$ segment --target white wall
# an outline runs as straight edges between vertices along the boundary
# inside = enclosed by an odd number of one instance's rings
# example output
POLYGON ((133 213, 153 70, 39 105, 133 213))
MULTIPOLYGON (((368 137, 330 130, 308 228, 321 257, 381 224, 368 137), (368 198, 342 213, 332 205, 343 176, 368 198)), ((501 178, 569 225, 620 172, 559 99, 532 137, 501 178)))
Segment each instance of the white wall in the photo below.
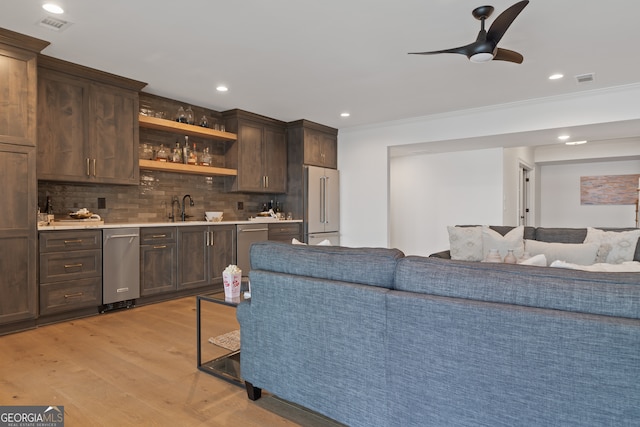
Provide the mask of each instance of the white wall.
MULTIPOLYGON (((504 181, 503 185, 504 189, 503 216, 500 224, 515 226, 519 225, 519 212, 518 208, 520 199, 520 185, 519 177, 521 164, 524 164, 531 168, 531 181, 529 184, 529 188, 532 193, 535 193, 535 178, 536 172, 533 147, 520 147, 516 148, 508 148, 504 150, 503 163, 504 177, 504 181)), ((528 217, 533 220, 529 225, 534 225, 535 221, 535 217, 533 213, 528 217)), ((535 210, 535 206, 532 201, 530 209, 535 210)))
POLYGON ((540 169, 540 195, 541 199, 540 214, 540 225, 547 227, 585 227, 589 226, 614 227, 635 227, 635 205, 580 205, 580 176, 640 174, 640 160, 595 162, 580 163, 543 165, 540 169))
MULTIPOLYGON (((561 97, 530 101, 486 108, 380 124, 375 126, 341 129, 338 141, 338 156, 341 173, 341 244, 348 246, 389 246, 389 203, 390 199, 388 150, 390 146, 445 141, 450 140, 572 126, 640 119, 640 85, 630 85, 605 91, 599 90, 561 97)), ((420 222, 416 217, 414 224, 420 222)), ((451 194, 452 200, 457 195, 451 194)))
POLYGON ((493 149, 399 157, 390 160, 390 201, 389 205, 390 227, 390 246, 398 248, 408 255, 427 255, 449 248, 447 225, 468 224, 499 224, 502 220, 503 149, 497 148, 493 149))

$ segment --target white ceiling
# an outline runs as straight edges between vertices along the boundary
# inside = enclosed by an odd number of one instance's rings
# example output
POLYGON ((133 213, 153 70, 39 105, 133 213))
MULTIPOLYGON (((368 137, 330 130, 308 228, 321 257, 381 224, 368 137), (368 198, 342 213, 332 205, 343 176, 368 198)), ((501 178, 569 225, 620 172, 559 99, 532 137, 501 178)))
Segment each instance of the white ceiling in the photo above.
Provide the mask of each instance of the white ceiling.
MULTIPOLYGON (((239 0, 235 1, 179 0, 58 0, 67 13, 59 17, 74 24, 59 33, 36 24, 46 13, 40 8, 45 0, 0 0, 0 27, 52 42, 44 54, 148 83, 147 92, 220 111, 238 108, 286 121, 304 118, 338 128, 342 128, 635 83, 640 82, 640 61, 638 53, 640 3, 636 0, 611 0, 603 3, 590 0, 532 0, 506 33, 499 46, 523 53, 525 60, 521 65, 498 61, 481 64, 470 63, 463 55, 413 56, 406 52, 436 50, 460 46, 474 41, 480 25, 471 15, 472 9, 483 4, 482 0, 320 0, 239 0), (595 82, 577 85, 574 75, 595 72, 595 82), (548 74, 561 71, 566 78, 549 82, 548 74), (214 88, 221 83, 228 85, 229 93, 217 93, 214 88), (350 118, 339 117, 344 110, 352 113, 350 118)), ((488 23, 517 0, 490 0, 496 10, 488 23)))

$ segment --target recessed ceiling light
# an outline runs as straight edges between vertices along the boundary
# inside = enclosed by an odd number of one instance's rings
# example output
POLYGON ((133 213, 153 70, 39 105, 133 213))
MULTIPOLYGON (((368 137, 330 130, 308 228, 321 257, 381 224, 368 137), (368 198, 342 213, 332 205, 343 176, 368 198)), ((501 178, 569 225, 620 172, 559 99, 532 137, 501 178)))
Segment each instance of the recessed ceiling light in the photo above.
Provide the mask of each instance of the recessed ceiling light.
POLYGON ((350 113, 346 112, 344 112, 339 115, 342 117, 349 117, 350 115, 350 113))
POLYGON ((560 79, 564 77, 563 74, 559 73, 554 73, 556 74, 553 74, 548 77, 550 81, 551 80, 556 80, 560 79))
POLYGON ((558 139, 562 141, 565 141, 570 138, 570 135, 565 134, 563 135, 558 136, 558 139))
POLYGON ((223 85, 220 85, 216 87, 216 90, 220 92, 226 92, 228 91, 228 87, 227 87, 223 85))
POLYGON ((579 145, 587 143, 587 141, 586 140, 583 140, 579 141, 575 141, 565 142, 566 145, 579 145))
POLYGON ((59 6, 55 4, 51 3, 47 3, 42 6, 43 10, 44 9, 48 12, 55 14, 60 14, 64 13, 64 10, 59 6))

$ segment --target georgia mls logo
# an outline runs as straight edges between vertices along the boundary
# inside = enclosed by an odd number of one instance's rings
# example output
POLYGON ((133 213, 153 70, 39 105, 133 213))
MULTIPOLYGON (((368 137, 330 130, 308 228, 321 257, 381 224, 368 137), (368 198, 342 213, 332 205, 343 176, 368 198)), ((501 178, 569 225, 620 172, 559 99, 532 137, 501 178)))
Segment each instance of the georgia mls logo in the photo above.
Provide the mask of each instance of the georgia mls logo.
POLYGON ((64 406, 0 406, 0 427, 64 427, 64 406))

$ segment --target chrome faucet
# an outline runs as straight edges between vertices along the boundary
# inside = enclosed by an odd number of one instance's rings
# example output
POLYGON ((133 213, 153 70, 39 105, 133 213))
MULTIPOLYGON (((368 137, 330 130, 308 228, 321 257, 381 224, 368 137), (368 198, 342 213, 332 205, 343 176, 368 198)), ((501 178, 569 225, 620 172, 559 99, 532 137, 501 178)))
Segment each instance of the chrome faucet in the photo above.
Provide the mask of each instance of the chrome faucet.
POLYGON ((189 194, 188 194, 184 196, 182 200, 182 206, 181 219, 183 222, 185 221, 187 217, 191 217, 191 215, 186 215, 185 200, 188 198, 190 200, 189 204, 190 206, 194 206, 195 204, 193 200, 189 194))
POLYGON ((174 195, 171 200, 171 213, 169 217, 169 220, 170 218, 171 222, 175 222, 176 218, 176 215, 174 209, 174 205, 178 204, 177 205, 179 210, 180 208, 180 202, 178 198, 178 196, 174 195))

